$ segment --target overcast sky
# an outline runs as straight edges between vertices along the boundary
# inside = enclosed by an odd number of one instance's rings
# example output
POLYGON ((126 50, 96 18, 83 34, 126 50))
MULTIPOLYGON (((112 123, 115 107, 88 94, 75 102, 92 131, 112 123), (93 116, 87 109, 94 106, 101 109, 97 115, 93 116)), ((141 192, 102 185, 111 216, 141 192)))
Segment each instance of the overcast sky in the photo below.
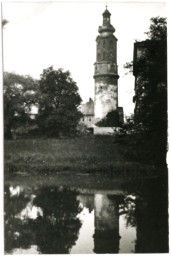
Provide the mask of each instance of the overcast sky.
POLYGON ((133 45, 136 40, 143 40, 147 38, 144 32, 148 31, 150 23, 150 18, 158 16, 167 17, 167 12, 166 3, 157 2, 155 3, 137 3, 96 2, 91 1, 89 2, 63 2, 44 2, 35 3, 23 2, 17 3, 11 2, 2 4, 3 14, 3 18, 10 22, 4 28, 3 34, 4 56, 4 70, 24 75, 28 74, 38 79, 43 69, 53 65, 55 69, 62 68, 71 72, 72 77, 77 83, 80 94, 84 102, 88 101, 89 97, 94 98, 94 80, 93 78, 96 53, 96 44, 95 40, 98 34, 98 27, 102 25, 102 14, 105 9, 106 3, 111 14, 111 23, 116 29, 115 35, 118 39, 118 72, 120 77, 118 82, 119 92, 119 106, 124 106, 124 114, 128 115, 133 112, 134 106, 132 102, 132 98, 134 93, 134 77, 131 75, 125 75, 126 71, 122 66, 127 62, 133 61, 133 45))

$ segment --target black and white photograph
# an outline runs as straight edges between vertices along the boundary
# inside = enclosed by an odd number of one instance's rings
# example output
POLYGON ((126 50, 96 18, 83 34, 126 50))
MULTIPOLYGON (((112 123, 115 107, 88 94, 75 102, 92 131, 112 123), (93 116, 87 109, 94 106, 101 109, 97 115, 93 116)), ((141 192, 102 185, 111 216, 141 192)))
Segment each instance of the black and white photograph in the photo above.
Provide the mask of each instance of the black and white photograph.
POLYGON ((73 254, 134 254, 169 253, 169 232, 168 155, 169 151, 168 134, 168 50, 167 46, 168 30, 168 1, 93 1, 1 1, 2 86, 1 90, 2 134, 2 184, 2 251, 2 255, 73 254))

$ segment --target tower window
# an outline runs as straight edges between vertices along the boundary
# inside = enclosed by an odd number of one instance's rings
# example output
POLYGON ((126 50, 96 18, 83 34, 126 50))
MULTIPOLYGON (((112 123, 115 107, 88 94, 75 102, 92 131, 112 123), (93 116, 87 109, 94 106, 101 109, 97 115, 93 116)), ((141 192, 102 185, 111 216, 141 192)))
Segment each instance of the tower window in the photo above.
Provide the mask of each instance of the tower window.
POLYGON ((105 51, 103 54, 103 59, 105 59, 105 51))
POLYGON ((101 56, 99 52, 98 54, 98 61, 102 60, 101 59, 101 56))
POLYGON ((105 39, 103 42, 103 47, 105 47, 106 43, 105 39))

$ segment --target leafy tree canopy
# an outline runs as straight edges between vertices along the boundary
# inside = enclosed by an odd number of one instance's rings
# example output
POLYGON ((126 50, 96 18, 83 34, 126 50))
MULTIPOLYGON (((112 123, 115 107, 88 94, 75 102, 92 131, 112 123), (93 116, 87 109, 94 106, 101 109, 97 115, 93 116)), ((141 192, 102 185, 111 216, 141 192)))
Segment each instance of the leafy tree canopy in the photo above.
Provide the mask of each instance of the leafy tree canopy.
POLYGON ((39 86, 39 113, 37 119, 39 127, 43 133, 49 136, 68 135, 76 130, 77 125, 82 115, 78 108, 81 102, 81 100, 76 83, 72 79, 69 71, 64 72, 62 69, 54 70, 53 67, 48 67, 50 68, 45 69, 41 75, 39 86))
POLYGON ((124 66, 132 72, 133 71, 136 80, 135 87, 135 94, 134 98, 135 106, 134 120, 135 126, 133 127, 140 129, 144 134, 148 135, 153 142, 154 147, 156 152, 161 152, 158 156, 159 161, 164 160, 166 156, 167 128, 167 39, 167 26, 165 18, 155 17, 157 18, 151 18, 151 22, 149 32, 146 32, 148 39, 142 42, 137 42, 134 44, 136 57, 133 62, 127 64, 124 66), (139 49, 139 54, 137 53, 139 49))
POLYGON ((108 112, 106 116, 107 117, 105 117, 97 123, 96 124, 97 126, 102 127, 117 127, 121 126, 120 122, 119 121, 119 114, 117 110, 113 110, 113 111, 108 112))
POLYGON ((147 32, 145 32, 150 40, 166 40, 167 36, 167 23, 166 18, 158 17, 154 17, 150 19, 151 23, 149 29, 149 31, 147 32))
POLYGON ((12 73, 5 72, 4 74, 3 81, 4 103, 4 124, 5 138, 11 138, 12 134, 11 135, 12 130, 14 130, 18 127, 26 124, 30 119, 28 112, 29 112, 32 105, 32 104, 36 104, 35 103, 36 81, 34 79, 29 76, 23 76, 12 73))

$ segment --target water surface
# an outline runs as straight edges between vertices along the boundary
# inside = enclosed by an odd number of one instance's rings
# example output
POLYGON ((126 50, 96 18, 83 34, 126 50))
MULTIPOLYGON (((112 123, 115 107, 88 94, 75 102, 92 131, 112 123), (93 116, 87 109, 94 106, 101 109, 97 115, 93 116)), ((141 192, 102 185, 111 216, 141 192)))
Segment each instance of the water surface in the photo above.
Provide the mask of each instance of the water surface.
POLYGON ((105 182, 107 178, 98 176, 94 177, 90 176, 74 178, 80 180, 80 185, 67 181, 67 175, 63 175, 49 176, 44 179, 38 176, 31 179, 30 177, 18 175, 6 179, 5 186, 5 254, 69 254, 118 253, 162 253, 168 251, 168 222, 167 199, 167 185, 164 181, 156 179, 146 181, 130 182, 125 184, 110 180, 105 182))

